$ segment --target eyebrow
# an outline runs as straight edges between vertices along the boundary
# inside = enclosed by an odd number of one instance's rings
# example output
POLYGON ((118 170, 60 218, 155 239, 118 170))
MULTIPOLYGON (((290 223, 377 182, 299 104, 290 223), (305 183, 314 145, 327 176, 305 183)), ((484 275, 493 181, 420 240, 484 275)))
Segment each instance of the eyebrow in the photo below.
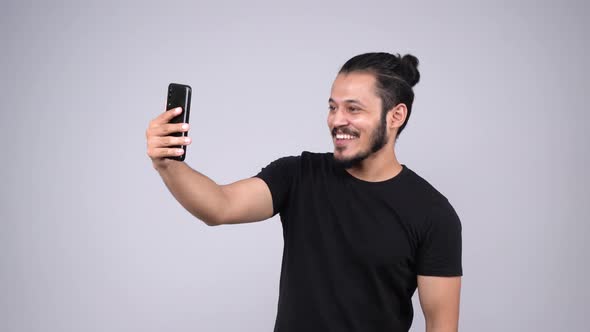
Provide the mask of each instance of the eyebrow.
MULTIPOLYGON (((359 100, 353 99, 347 99, 342 102, 346 103, 350 103, 357 104, 363 107, 365 107, 365 105, 361 102, 359 100)), ((336 103, 332 98, 329 98, 329 102, 336 103)))

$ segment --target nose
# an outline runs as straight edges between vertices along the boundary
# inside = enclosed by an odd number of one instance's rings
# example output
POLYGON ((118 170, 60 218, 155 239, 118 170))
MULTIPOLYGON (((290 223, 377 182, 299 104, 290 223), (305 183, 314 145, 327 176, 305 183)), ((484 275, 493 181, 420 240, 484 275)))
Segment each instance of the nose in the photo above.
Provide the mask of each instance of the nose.
POLYGON ((334 109, 330 114, 329 117, 329 121, 332 128, 336 128, 348 125, 348 117, 347 119, 346 113, 338 109, 334 109))

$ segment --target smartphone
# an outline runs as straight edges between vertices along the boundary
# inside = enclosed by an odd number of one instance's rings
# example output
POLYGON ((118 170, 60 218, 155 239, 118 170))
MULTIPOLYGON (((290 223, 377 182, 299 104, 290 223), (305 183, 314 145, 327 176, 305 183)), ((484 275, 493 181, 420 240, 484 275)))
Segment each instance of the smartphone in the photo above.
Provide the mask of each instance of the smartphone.
MULTIPOLYGON (((170 123, 189 123, 191 96, 192 90, 190 86, 176 83, 170 83, 168 87, 167 96, 167 105, 166 110, 169 111, 180 106, 183 112, 171 119, 170 123)), ((181 156, 168 157, 168 158, 184 162, 186 154, 186 144, 181 146, 174 146, 174 148, 181 148, 185 151, 181 156)), ((178 132, 171 134, 171 136, 182 137, 187 136, 189 132, 178 132)))

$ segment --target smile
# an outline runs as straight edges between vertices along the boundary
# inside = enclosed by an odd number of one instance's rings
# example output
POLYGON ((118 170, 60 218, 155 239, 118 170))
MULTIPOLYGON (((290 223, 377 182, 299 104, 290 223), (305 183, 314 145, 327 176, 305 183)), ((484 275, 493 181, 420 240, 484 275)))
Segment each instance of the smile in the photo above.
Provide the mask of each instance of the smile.
POLYGON ((357 138, 356 136, 345 134, 336 134, 335 136, 337 140, 351 140, 357 138))

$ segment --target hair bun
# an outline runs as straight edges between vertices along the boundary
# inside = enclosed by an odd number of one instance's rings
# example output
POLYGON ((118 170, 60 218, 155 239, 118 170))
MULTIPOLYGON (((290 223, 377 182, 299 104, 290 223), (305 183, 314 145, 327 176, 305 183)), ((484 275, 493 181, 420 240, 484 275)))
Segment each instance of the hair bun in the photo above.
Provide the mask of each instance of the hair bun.
POLYGON ((410 54, 405 54, 401 59, 399 69, 399 73, 410 86, 412 87, 419 82, 420 78, 420 74, 417 68, 419 63, 418 59, 414 56, 410 54))

